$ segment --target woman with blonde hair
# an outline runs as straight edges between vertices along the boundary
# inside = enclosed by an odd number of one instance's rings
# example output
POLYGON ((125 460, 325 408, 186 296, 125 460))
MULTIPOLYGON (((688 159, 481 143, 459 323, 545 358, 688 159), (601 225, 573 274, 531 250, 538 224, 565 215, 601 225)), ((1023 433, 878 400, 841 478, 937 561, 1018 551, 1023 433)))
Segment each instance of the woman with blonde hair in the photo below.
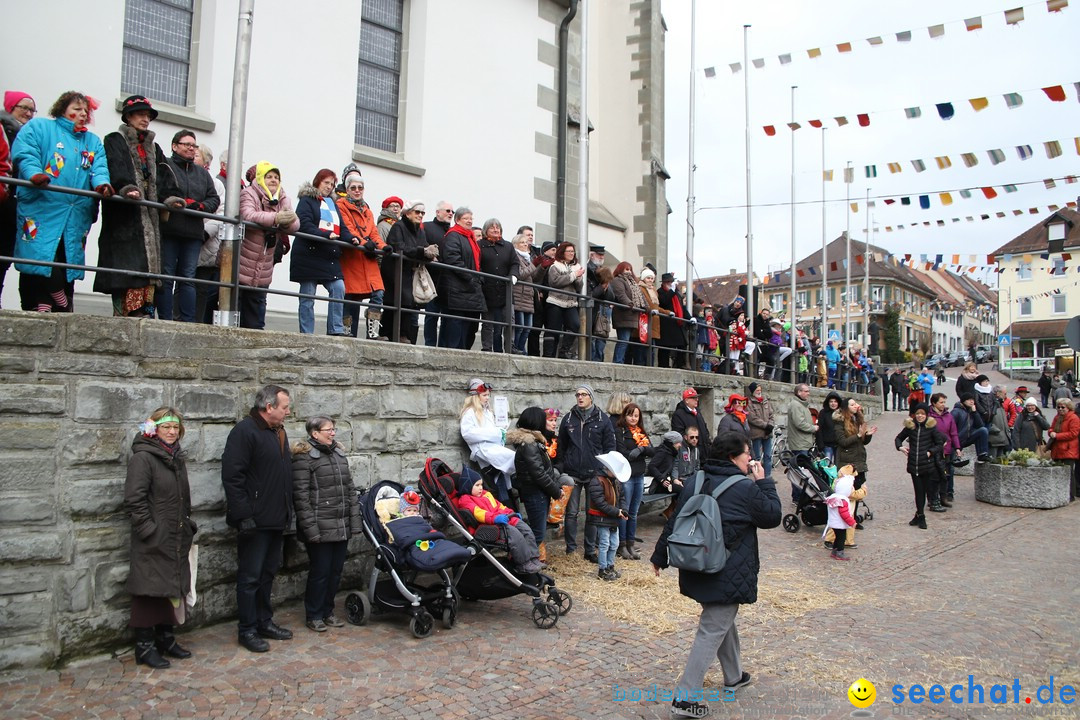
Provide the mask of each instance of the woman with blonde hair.
POLYGON ((491 386, 479 378, 474 378, 469 381, 468 395, 463 404, 459 417, 459 426, 461 435, 469 447, 471 459, 479 464, 481 468, 492 467, 499 471, 496 490, 498 498, 505 503, 509 501, 510 477, 515 468, 515 451, 504 446, 506 431, 496 425, 494 414, 490 406, 491 386))
MULTIPOLYGON (((651 269, 645 268, 640 275, 639 288, 645 301, 645 305, 648 309, 649 321, 649 334, 653 346, 660 336, 660 325, 659 316, 656 312, 659 308, 659 297, 655 284, 656 274, 651 269)), ((646 349, 644 365, 653 366, 652 350, 651 346, 646 349)))

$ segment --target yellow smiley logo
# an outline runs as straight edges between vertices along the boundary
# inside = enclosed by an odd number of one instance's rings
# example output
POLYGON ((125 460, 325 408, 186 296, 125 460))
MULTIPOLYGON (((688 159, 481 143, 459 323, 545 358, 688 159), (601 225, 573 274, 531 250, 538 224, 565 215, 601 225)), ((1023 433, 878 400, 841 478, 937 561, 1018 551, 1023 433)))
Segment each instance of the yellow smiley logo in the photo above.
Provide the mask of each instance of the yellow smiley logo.
POLYGON ((876 698, 876 689, 874 685, 863 677, 852 683, 848 690, 848 698, 852 705, 858 708, 867 708, 875 702, 876 698))

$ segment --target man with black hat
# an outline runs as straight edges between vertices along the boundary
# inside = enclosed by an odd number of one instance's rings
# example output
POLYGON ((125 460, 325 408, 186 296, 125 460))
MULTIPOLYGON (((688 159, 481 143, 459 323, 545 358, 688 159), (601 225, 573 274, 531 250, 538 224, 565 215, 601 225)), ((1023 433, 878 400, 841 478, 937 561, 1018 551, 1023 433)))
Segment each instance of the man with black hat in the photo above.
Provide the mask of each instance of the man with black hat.
POLYGON ((657 291, 659 310, 660 330, 658 360, 658 367, 685 368, 686 335, 683 320, 686 315, 681 299, 673 286, 675 279, 673 273, 664 273, 661 278, 661 286, 657 291))

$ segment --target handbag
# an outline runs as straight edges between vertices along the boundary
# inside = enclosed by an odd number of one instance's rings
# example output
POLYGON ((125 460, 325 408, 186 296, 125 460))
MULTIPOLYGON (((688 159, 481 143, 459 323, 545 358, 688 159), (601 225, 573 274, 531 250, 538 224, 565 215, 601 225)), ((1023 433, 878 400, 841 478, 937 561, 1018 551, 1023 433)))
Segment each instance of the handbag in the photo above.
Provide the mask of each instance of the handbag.
POLYGON ((430 273, 425 265, 420 265, 415 268, 413 275, 412 290, 414 300, 419 306, 430 302, 437 297, 437 291, 430 273))
POLYGON ((645 313, 639 313, 638 330, 638 337, 640 342, 644 344, 648 343, 650 334, 649 319, 648 315, 645 313))
POLYGON ((609 337, 611 329, 611 320, 607 313, 601 308, 599 312, 597 312, 594 324, 594 336, 602 338, 606 338, 609 337))

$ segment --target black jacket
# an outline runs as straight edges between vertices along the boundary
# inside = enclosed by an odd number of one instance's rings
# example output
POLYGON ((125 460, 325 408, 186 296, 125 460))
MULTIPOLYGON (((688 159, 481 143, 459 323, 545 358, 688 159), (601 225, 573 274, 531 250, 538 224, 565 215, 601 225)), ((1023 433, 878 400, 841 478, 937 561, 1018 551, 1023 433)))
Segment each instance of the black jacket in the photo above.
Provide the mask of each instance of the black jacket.
POLYGON ((700 409, 695 413, 691 411, 684 401, 679 401, 671 417, 671 429, 685 436, 686 427, 695 426, 699 429, 699 447, 707 448, 711 446, 711 435, 709 431, 708 424, 700 409))
POLYGON ((834 411, 829 408, 829 400, 834 398, 840 401, 841 399, 840 395, 833 390, 826 397, 821 409, 818 414, 818 428, 816 438, 817 447, 820 449, 827 447, 835 447, 837 440, 833 417, 834 411))
POLYGON ((544 436, 541 432, 514 428, 507 432, 506 443, 515 448, 515 473, 511 483, 522 494, 543 493, 553 499, 559 499, 561 495, 561 487, 558 475, 547 452, 544 436))
MULTIPOLYGON (((208 213, 214 213, 221 202, 210 175, 206 169, 175 154, 166 160, 162 169, 171 171, 172 181, 179 190, 179 196, 188 201, 188 208, 208 213)), ((204 237, 204 222, 202 218, 182 213, 173 212, 162 226, 163 233, 171 237, 202 242, 204 237)))
POLYGON ((977 410, 969 410, 963 403, 958 401, 954 405, 951 414, 956 425, 958 437, 960 441, 961 447, 965 446, 970 438, 971 432, 986 426, 977 410))
MULTIPOLYGON (((725 542, 729 555, 724 568, 715 574, 679 570, 679 586, 682 594, 700 603, 745 604, 757 602, 757 578, 760 567, 757 530, 777 527, 782 519, 781 505, 773 479, 766 477, 759 481, 747 478, 734 484, 717 499, 721 512, 725 542)), ((676 507, 657 542, 651 561, 657 567, 668 568, 667 540, 671 533, 678 513, 693 494, 694 486, 692 482, 686 484, 678 498, 676 507)), ((712 492, 729 477, 740 473, 737 467, 729 461, 708 460, 704 468, 706 475, 703 492, 712 492)))
POLYGON ((470 239, 456 231, 447 233, 445 237, 442 258, 447 267, 442 268, 438 290, 444 307, 451 312, 481 313, 487 310, 482 289, 481 278, 477 275, 454 271, 455 267, 478 271, 470 239))
MULTIPOLYGON (((342 245, 330 241, 330 231, 319 229, 322 208, 321 201, 315 188, 309 184, 304 184, 299 190, 296 211, 300 223, 299 228, 301 232, 322 237, 324 241, 294 236, 290 258, 290 281, 295 282, 323 282, 343 278, 340 260, 342 252, 342 245)), ((339 241, 351 242, 352 235, 343 223, 340 223, 339 241)))
POLYGON ((943 461, 943 451, 946 440, 944 435, 936 429, 936 421, 931 416, 922 424, 916 423, 913 418, 909 418, 904 421, 904 427, 896 437, 894 443, 898 451, 906 439, 909 449, 907 460, 907 472, 912 475, 921 477, 938 473, 940 466, 943 461))
MULTIPOLYGON (((479 243, 480 249, 480 270, 485 273, 508 278, 519 274, 516 252, 510 243, 502 239, 493 243, 483 238, 479 243)), ((492 278, 482 277, 481 282, 486 305, 489 310, 506 307, 508 281, 498 280, 492 278)))
MULTIPOLYGON (((422 223, 422 229, 424 236, 423 241, 425 246, 432 244, 436 244, 439 248, 439 262, 445 261, 444 244, 445 237, 452 224, 433 219, 422 223)), ((442 269, 433 263, 428 269, 437 287, 442 269)))
POLYGON ((622 495, 624 491, 623 483, 606 475, 602 477, 595 475, 589 478, 587 487, 588 499, 587 522, 604 527, 614 527, 618 525, 619 515, 622 495))
POLYGON ((673 476, 675 472, 676 458, 679 451, 668 441, 663 441, 654 454, 648 465, 645 474, 653 478, 653 482, 648 491, 652 493, 662 493, 669 491, 660 484, 666 479, 679 479, 673 476))
POLYGON ((657 449, 651 445, 643 447, 638 446, 629 427, 616 427, 615 429, 616 446, 619 452, 628 460, 631 470, 631 477, 637 477, 645 475, 647 461, 655 455, 657 449))
POLYGON ((614 430, 608 416, 594 404, 583 414, 576 406, 566 414, 560 426, 557 445, 558 449, 557 464, 568 474, 581 481, 587 481, 591 476, 603 471, 595 456, 616 450, 614 430))
POLYGON ((283 428, 276 430, 269 427, 258 411, 252 410, 249 416, 240 421, 229 433, 221 461, 221 472, 226 504, 226 522, 232 527, 239 527, 244 520, 253 519, 258 530, 285 530, 293 522, 293 506, 292 458, 287 436, 283 428))
MULTIPOLYGON (((657 288, 658 304, 661 311, 659 315, 660 336, 658 340, 659 345, 665 347, 681 348, 686 346, 686 337, 684 320, 669 314, 674 311, 675 303, 679 303, 681 309, 681 301, 673 290, 662 287, 657 288)), ((688 315, 684 310, 683 315, 688 315)))
POLYGON ((340 444, 329 447, 309 438, 293 447, 292 465, 293 495, 299 539, 306 543, 325 543, 346 541, 353 535, 361 532, 360 512, 356 489, 351 478, 348 461, 340 444))
POLYGON ((425 260, 424 252, 427 241, 420 227, 403 215, 400 219, 391 226, 386 238, 386 244, 392 248, 395 255, 384 257, 380 266, 385 289, 384 304, 393 307, 396 303, 399 266, 401 266, 401 307, 408 308, 417 307, 412 293, 413 277, 416 267, 425 260), (402 266, 402 254, 406 260, 402 266))

